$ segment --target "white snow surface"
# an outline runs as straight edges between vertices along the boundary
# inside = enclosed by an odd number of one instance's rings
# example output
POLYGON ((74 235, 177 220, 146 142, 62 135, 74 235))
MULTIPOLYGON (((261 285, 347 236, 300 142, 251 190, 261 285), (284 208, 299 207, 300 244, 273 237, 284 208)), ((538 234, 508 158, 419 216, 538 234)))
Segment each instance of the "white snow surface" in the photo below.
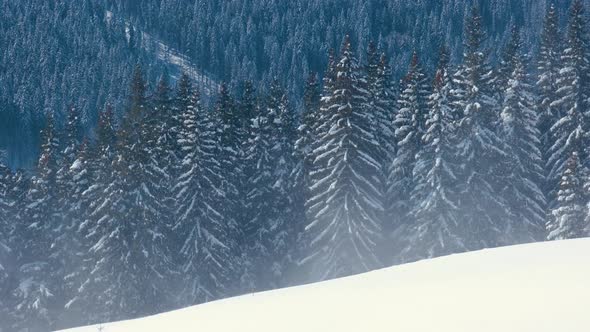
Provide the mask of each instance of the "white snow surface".
POLYGON ((149 332, 153 331, 262 332, 270 331, 345 332, 386 332, 497 332, 590 331, 590 239, 538 243, 485 250, 427 260, 330 281, 226 299, 145 318, 67 330, 71 332, 149 332))

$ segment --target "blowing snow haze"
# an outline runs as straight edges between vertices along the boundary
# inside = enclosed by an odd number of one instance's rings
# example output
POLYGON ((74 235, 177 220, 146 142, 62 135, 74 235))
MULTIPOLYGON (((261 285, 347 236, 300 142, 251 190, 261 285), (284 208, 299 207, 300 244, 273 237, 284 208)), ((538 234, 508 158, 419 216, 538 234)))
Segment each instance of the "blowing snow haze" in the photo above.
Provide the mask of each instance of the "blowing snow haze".
MULTIPOLYGON (((590 29, 586 1, 473 1, 298 0, 285 2, 196 0, 58 0, 53 2, 0 0, 0 332, 56 330, 99 323, 111 329, 191 325, 184 315, 215 315, 201 321, 209 330, 228 331, 230 320, 217 319, 221 312, 242 317, 241 330, 261 320, 243 306, 286 318, 295 307, 317 308, 312 303, 325 303, 325 316, 314 312, 310 319, 330 331, 330 317, 343 317, 338 326, 379 331, 385 326, 399 326, 381 317, 361 326, 360 320, 378 316, 377 302, 410 310, 399 322, 402 330, 412 330, 408 317, 422 317, 418 307, 402 303, 437 297, 440 305, 455 294, 472 294, 506 286, 493 303, 522 304, 522 318, 473 296, 449 308, 465 309, 465 316, 442 310, 437 317, 450 325, 469 327, 475 316, 488 326, 508 326, 519 331, 554 331, 564 318, 544 312, 553 304, 574 316, 581 305, 560 293, 589 293, 576 278, 587 274, 577 266, 590 255, 582 240, 515 246, 514 255, 530 255, 504 269, 492 269, 510 249, 462 255, 470 268, 452 257, 434 258, 489 248, 590 237, 590 29), (517 290, 519 284, 474 271, 479 263, 497 277, 514 275, 523 281, 550 270, 551 277, 517 290), (249 294, 357 275, 362 275, 285 291, 249 294), (343 303, 364 307, 359 319, 342 308, 343 303), (427 281, 430 265, 442 279, 427 281), (337 301, 347 294, 362 301, 337 301), (415 262, 379 272, 368 271, 415 262), (362 292, 369 283, 375 292, 362 292)), ((577 318, 568 321, 569 330, 583 330, 588 322, 577 318)))

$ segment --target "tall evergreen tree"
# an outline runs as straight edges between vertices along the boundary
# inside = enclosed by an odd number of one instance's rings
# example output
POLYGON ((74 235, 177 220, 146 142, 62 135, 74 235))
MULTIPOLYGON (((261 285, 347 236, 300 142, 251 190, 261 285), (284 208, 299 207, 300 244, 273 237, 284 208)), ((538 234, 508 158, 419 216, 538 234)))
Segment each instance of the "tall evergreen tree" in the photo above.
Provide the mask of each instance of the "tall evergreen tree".
MULTIPOLYGON (((238 115, 235 103, 226 84, 222 84, 219 91, 219 95, 214 108, 212 115, 215 126, 216 133, 215 137, 219 148, 216 154, 220 169, 220 176, 216 179, 220 182, 215 185, 223 199, 223 204, 219 206, 218 211, 223 217, 226 228, 232 239, 237 239, 238 247, 231 247, 232 254, 236 257, 242 254, 238 248, 245 248, 244 238, 241 232, 244 227, 245 221, 240 219, 243 215, 241 210, 244 199, 241 195, 243 195, 244 168, 242 163, 244 143, 241 129, 243 120, 239 113, 238 115)), ((237 278, 231 282, 232 283, 237 282, 237 278)), ((231 267, 238 269, 240 267, 231 267)))
POLYGON ((586 207, 585 208, 586 201, 583 191, 583 179, 584 173, 577 152, 573 152, 566 164, 560 183, 560 188, 557 194, 557 205, 551 212, 550 220, 547 222, 548 240, 557 240, 570 239, 584 237, 589 235, 587 225, 585 225, 586 207))
POLYGON ((375 78, 369 81, 369 90, 371 94, 371 104, 375 125, 372 126, 373 134, 376 138, 379 144, 380 149, 377 155, 381 168, 380 174, 382 190, 386 193, 389 191, 388 182, 390 168, 396 156, 397 148, 394 122, 396 117, 397 109, 393 90, 390 84, 391 78, 391 71, 389 66, 387 57, 382 53, 376 68, 375 78))
POLYGON ((546 162, 550 156, 550 149, 555 143, 555 138, 551 132, 551 128, 561 117, 561 110, 555 103, 558 99, 558 94, 556 93, 558 89, 557 82, 559 76, 560 66, 560 46, 559 19, 555 5, 551 4, 548 8, 545 18, 541 38, 541 43, 537 62, 538 78, 536 84, 536 88, 538 95, 538 105, 539 119, 538 126, 541 136, 541 151, 543 155, 545 182, 542 188, 547 196, 548 204, 553 205, 554 192, 558 186, 555 177, 549 179, 550 169, 546 162))
POLYGON ((15 273, 14 251, 11 249, 9 239, 11 233, 12 223, 15 221, 12 212, 13 198, 11 194, 13 183, 13 175, 9 168, 2 164, 0 159, 0 319, 7 327, 9 324, 9 309, 12 304, 12 279, 15 273))
POLYGON ((88 140, 84 139, 77 150, 76 157, 68 170, 70 182, 69 205, 67 211, 67 229, 66 233, 70 242, 66 242, 66 239, 62 240, 62 251, 69 251, 61 254, 64 260, 65 271, 63 280, 65 305, 59 320, 66 325, 61 327, 86 324, 85 313, 88 308, 83 306, 78 302, 79 294, 79 288, 88 272, 84 263, 85 257, 89 248, 86 236, 81 236, 80 228, 85 227, 92 202, 92 200, 97 197, 88 193, 95 191, 98 184, 94 182, 93 169, 90 163, 94 161, 91 157, 91 152, 88 140))
POLYGON ((248 197, 250 204, 252 218, 247 225, 246 233, 248 238, 250 260, 253 264, 256 288, 261 289, 278 287, 282 285, 287 271, 292 263, 291 254, 301 216, 295 206, 294 180, 293 176, 295 165, 293 146, 296 138, 296 132, 294 116, 287 103, 287 96, 276 80, 271 86, 269 95, 263 109, 258 115, 253 123, 254 137, 250 147, 249 156, 252 162, 256 166, 250 181, 251 187, 248 197))
MULTIPOLYGON (((301 235, 304 227, 307 223, 305 212, 305 203, 308 196, 311 182, 311 172, 313 168, 313 155, 312 150, 315 138, 315 131, 318 124, 320 115, 319 113, 321 101, 321 91, 316 72, 312 73, 308 78, 304 94, 304 108, 299 120, 299 124, 297 128, 297 139, 294 144, 294 152, 295 164, 292 175, 293 181, 293 203, 296 209, 300 211, 298 218, 301 218, 296 222, 299 226, 297 232, 297 243, 294 249, 293 258, 296 262, 306 250, 302 246, 301 235)), ((297 283, 304 278, 298 273, 289 273, 288 280, 291 284, 297 283)), ((293 269, 298 270, 297 265, 293 265, 293 269)))
POLYGON ((270 229, 276 226, 278 217, 276 208, 277 194, 273 186, 276 165, 273 153, 273 146, 278 137, 274 137, 274 122, 277 117, 281 93, 277 86, 273 84, 268 98, 262 105, 252 123, 253 136, 249 142, 248 161, 253 167, 248 181, 250 189, 247 195, 249 214, 249 218, 244 229, 244 233, 247 239, 247 264, 245 274, 242 281, 244 285, 252 290, 261 290, 267 287, 276 287, 276 281, 268 269, 274 257, 272 242, 274 234, 270 229))
POLYGON ((220 189, 224 194, 227 200, 224 213, 229 223, 236 223, 237 213, 239 206, 240 199, 238 190, 239 175, 241 171, 239 163, 240 157, 240 142, 239 130, 241 126, 241 119, 236 113, 236 105, 226 84, 222 84, 220 88, 218 99, 215 106, 214 115, 217 122, 217 135, 219 142, 221 148, 219 158, 221 170, 223 175, 221 179, 220 189))
POLYGON ((61 220, 56 190, 56 175, 58 168, 59 143, 52 112, 47 116, 47 122, 42 134, 41 154, 37 166, 37 174, 32 180, 31 186, 27 193, 24 217, 17 226, 15 235, 22 241, 18 255, 18 262, 19 270, 17 275, 19 283, 16 293, 17 301, 15 315, 22 325, 17 324, 16 329, 31 328, 35 330, 45 330, 53 328, 55 314, 60 305, 61 285, 62 276, 57 273, 62 270, 59 261, 59 257, 55 257, 56 247, 54 241, 55 230, 59 228, 61 220))
POLYGON ((413 176, 413 172, 416 162, 416 156, 422 145, 422 137, 425 132, 428 105, 429 85, 425 74, 420 64, 417 53, 414 52, 408 72, 402 83, 403 89, 398 101, 398 111, 394 119, 395 137, 397 144, 396 155, 389 168, 388 181, 388 206, 387 221, 389 227, 396 232, 401 232, 405 228, 412 224, 410 216, 410 194, 415 185, 413 176))
MULTIPOLYGON (((166 194, 162 194, 163 178, 161 170, 153 159, 158 153, 154 136, 153 124, 149 118, 152 113, 146 94, 147 89, 141 68, 138 67, 132 80, 129 109, 120 129, 117 153, 114 166, 119 177, 115 182, 122 182, 123 194, 122 203, 124 207, 121 211, 119 222, 123 221, 125 225, 122 233, 129 261, 122 272, 127 279, 121 286, 126 287, 133 295, 127 298, 123 312, 133 316, 149 314, 166 310, 171 305, 164 300, 169 298, 165 282, 173 273, 169 248, 166 241, 169 228, 165 204, 166 194)), ((168 107, 166 85, 160 97, 168 107)))
MULTIPOLYGON (((179 247, 182 285, 179 295, 182 304, 189 305, 217 299, 231 294, 232 282, 236 273, 235 239, 231 227, 224 218, 222 211, 224 200, 223 194, 218 187, 221 183, 222 172, 217 156, 220 151, 216 135, 216 125, 210 113, 204 110, 200 104, 198 90, 190 93, 188 103, 183 102, 187 107, 181 111, 181 126, 178 137, 178 143, 184 156, 181 166, 180 173, 175 189, 177 202, 177 222, 173 229, 181 241, 179 247)), ((182 85, 177 97, 182 98, 186 96, 182 85)))
POLYGON ((393 124, 395 116, 394 108, 395 108, 394 96, 390 85, 391 73, 387 57, 383 54, 379 55, 373 42, 371 42, 368 47, 366 73, 367 71, 367 88, 370 94, 370 107, 376 122, 373 127, 373 133, 379 142, 380 150, 378 154, 378 161, 382 166, 382 184, 386 184, 387 171, 394 157, 395 150, 395 138, 393 124))
MULTIPOLYGON (((54 234, 56 251, 54 254, 60 262, 61 271, 59 273, 65 280, 69 279, 71 272, 78 268, 80 263, 79 259, 80 245, 79 239, 76 235, 76 227, 80 224, 78 207, 80 202, 76 196, 72 194, 75 190, 75 183, 71 169, 76 159, 79 142, 80 128, 80 121, 76 107, 70 107, 65 128, 60 137, 61 145, 59 150, 58 167, 56 175, 56 186, 55 190, 57 196, 58 208, 61 212, 59 222, 60 226, 53 230, 54 234)), ((64 303, 75 291, 69 287, 73 286, 67 282, 63 284, 62 303, 64 303)), ((60 312, 62 317, 66 313, 60 312)), ((67 318, 61 317, 60 321, 67 318)))
MULTIPOLYGON (((72 275, 69 279, 78 293, 72 295, 66 304, 66 309, 75 313, 78 307, 86 313, 86 323, 96 323, 115 316, 122 318, 125 314, 120 312, 121 308, 116 301, 118 282, 111 282, 120 268, 118 261, 124 253, 117 252, 118 241, 121 237, 119 230, 116 228, 120 211, 122 191, 120 182, 115 181, 118 174, 114 173, 113 165, 115 153, 115 132, 112 106, 108 105, 99 117, 96 146, 89 151, 88 162, 81 164, 79 168, 74 168, 74 177, 79 176, 81 185, 86 174, 90 176, 91 185, 81 193, 80 201, 88 204, 85 210, 81 223, 77 226, 78 238, 83 239, 83 245, 82 263, 76 274, 72 275), (116 246, 107 247, 113 244, 116 246)), ((79 158, 85 155, 81 154, 79 158)))
POLYGON ((511 28, 510 38, 508 42, 505 46, 500 56, 500 61, 497 76, 495 83, 498 92, 503 95, 504 90, 507 85, 509 80, 511 79, 519 58, 519 52, 523 50, 522 44, 521 31, 519 27, 514 24, 511 28))
POLYGON ((498 101, 494 96, 494 76, 481 45, 485 37, 482 28, 482 19, 477 8, 473 7, 470 16, 465 23, 465 51, 463 63, 453 80, 457 85, 454 94, 458 111, 462 113, 458 126, 458 158, 463 161, 461 173, 456 176, 462 180, 458 189, 461 206, 461 217, 459 221, 461 233, 458 239, 465 250, 472 250, 506 244, 503 231, 508 217, 509 206, 499 193, 504 183, 502 172, 506 162, 505 142, 498 136, 497 123, 499 122, 498 101))
POLYGON ((283 287, 289 285, 291 274, 294 270, 298 253, 296 247, 298 236, 303 230, 305 224, 304 202, 298 192, 298 185, 295 170, 297 166, 295 143, 297 139, 297 128, 295 114, 288 101, 287 91, 283 90, 278 106, 277 116, 274 121, 274 136, 278 138, 275 142, 272 155, 276 165, 274 172, 274 182, 273 186, 279 199, 276 200, 276 209, 278 217, 275 227, 270 228, 273 234, 272 247, 275 254, 270 271, 275 279, 276 286, 283 287))
POLYGON ((440 54, 440 58, 433 85, 433 90, 428 99, 428 113, 425 124, 425 131, 422 137, 423 148, 418 152, 413 172, 415 184, 410 196, 412 203, 410 212, 413 222, 399 236, 407 239, 399 254, 398 261, 411 261, 423 258, 429 258, 466 250, 458 237, 460 233, 458 225, 460 204, 457 200, 458 166, 456 143, 455 122, 457 118, 453 97, 454 86, 449 67, 449 56, 443 47, 440 54))
POLYGON ((305 230, 309 245, 309 253, 302 263, 310 264, 311 277, 320 280, 369 270, 380 265, 375 249, 381 237, 381 224, 380 220, 383 208, 383 194, 380 190, 378 175, 380 167, 374 155, 378 144, 370 129, 373 118, 367 109, 368 99, 365 80, 360 74, 357 62, 351 49, 350 39, 346 36, 343 46, 340 59, 335 68, 333 87, 328 87, 320 112, 323 123, 315 130, 323 135, 317 137, 313 153, 315 157, 310 197, 307 206, 308 225, 305 230))
MULTIPOLYGON (((88 226, 89 236, 92 240, 89 252, 91 268, 90 274, 82 288, 90 293, 96 319, 136 317, 164 310, 170 305, 167 301, 169 295, 164 284, 168 277, 173 274, 166 239, 166 225, 164 220, 159 220, 160 203, 152 193, 153 178, 149 172, 151 152, 149 142, 152 133, 146 118, 149 113, 145 85, 141 68, 138 67, 132 79, 129 108, 118 135, 117 146, 112 160, 104 159, 103 163, 110 163, 109 174, 100 174, 105 180, 105 187, 101 190, 98 202, 91 207, 91 221, 88 226)), ((103 132, 111 130, 104 128, 103 132)), ((106 147, 107 151, 113 147, 106 147)))
POLYGON ((321 93, 319 84, 317 74, 313 73, 308 77, 304 95, 304 107, 303 112, 300 118, 300 122, 297 128, 298 138, 295 144, 295 151, 298 161, 295 177, 300 184, 301 190, 306 193, 309 183, 309 173, 312 167, 313 161, 313 157, 311 151, 314 140, 314 131, 318 121, 320 105, 321 93))
POLYGON ((540 134, 537 126, 538 115, 534 108, 533 92, 526 72, 524 56, 519 55, 520 49, 518 49, 513 61, 514 69, 505 89, 501 116, 503 123, 503 136, 508 145, 508 167, 504 172, 505 185, 503 195, 510 207, 511 218, 506 225, 505 233, 511 243, 533 242, 543 238, 545 215, 545 196, 540 187, 544 179, 542 155, 540 149, 540 134))
POLYGON ((551 106, 556 108, 561 116, 550 129, 553 137, 552 146, 549 151, 548 163, 550 170, 548 177, 550 182, 555 184, 564 172, 567 161, 573 153, 577 153, 581 164, 586 165, 588 141, 588 117, 590 77, 590 63, 587 36, 587 25, 582 1, 576 0, 572 3, 569 20, 566 44, 560 59, 561 67, 556 83, 558 99, 551 103, 551 106))
POLYGON ((174 107, 174 103, 167 73, 164 73, 161 77, 155 91, 153 99, 145 125, 149 135, 143 143, 149 158, 145 171, 146 178, 152 205, 155 209, 153 219, 163 224, 162 231, 164 235, 173 223, 173 211, 175 204, 175 200, 173 192, 173 183, 178 174, 178 166, 180 162, 180 149, 177 142, 177 138, 180 125, 179 118, 179 111, 174 107))

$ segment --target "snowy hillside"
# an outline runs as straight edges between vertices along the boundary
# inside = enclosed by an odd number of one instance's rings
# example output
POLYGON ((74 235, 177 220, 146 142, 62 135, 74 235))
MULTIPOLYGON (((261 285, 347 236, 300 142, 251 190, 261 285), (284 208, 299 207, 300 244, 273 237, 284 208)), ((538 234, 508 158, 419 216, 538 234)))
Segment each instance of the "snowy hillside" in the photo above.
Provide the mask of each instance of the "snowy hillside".
POLYGON ((590 239, 540 243, 467 253, 418 262, 332 281, 228 299, 142 319, 68 330, 72 332, 101 331, 105 332, 188 331, 309 331, 359 331, 492 332, 588 331, 590 316, 587 309, 590 303, 590 239))

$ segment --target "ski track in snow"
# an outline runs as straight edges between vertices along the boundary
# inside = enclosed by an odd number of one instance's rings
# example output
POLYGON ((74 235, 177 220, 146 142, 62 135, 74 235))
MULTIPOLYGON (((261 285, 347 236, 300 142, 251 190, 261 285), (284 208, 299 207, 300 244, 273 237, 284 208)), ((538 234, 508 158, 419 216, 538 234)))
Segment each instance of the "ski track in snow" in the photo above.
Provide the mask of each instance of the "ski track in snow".
MULTIPOLYGON (((129 22, 125 21, 128 42, 130 38, 130 31, 131 27, 137 34, 138 31, 141 35, 142 44, 141 47, 145 50, 155 55, 157 59, 168 64, 177 69, 178 72, 183 72, 187 73, 195 85, 196 84, 200 88, 202 93, 208 96, 212 96, 216 94, 219 88, 219 84, 214 80, 197 69, 195 65, 190 61, 188 57, 177 50, 169 46, 160 40, 141 30, 134 26, 129 22)), ((114 13, 110 11, 106 11, 105 17, 108 24, 114 19, 114 13)))
POLYGON ((394 267, 336 280, 231 298, 145 318, 67 330, 69 332, 87 332, 98 331, 109 332, 192 331, 223 332, 248 331, 367 332, 475 332, 542 332, 547 331, 588 332, 590 324, 590 239, 538 243, 493 249, 448 256, 394 267))

